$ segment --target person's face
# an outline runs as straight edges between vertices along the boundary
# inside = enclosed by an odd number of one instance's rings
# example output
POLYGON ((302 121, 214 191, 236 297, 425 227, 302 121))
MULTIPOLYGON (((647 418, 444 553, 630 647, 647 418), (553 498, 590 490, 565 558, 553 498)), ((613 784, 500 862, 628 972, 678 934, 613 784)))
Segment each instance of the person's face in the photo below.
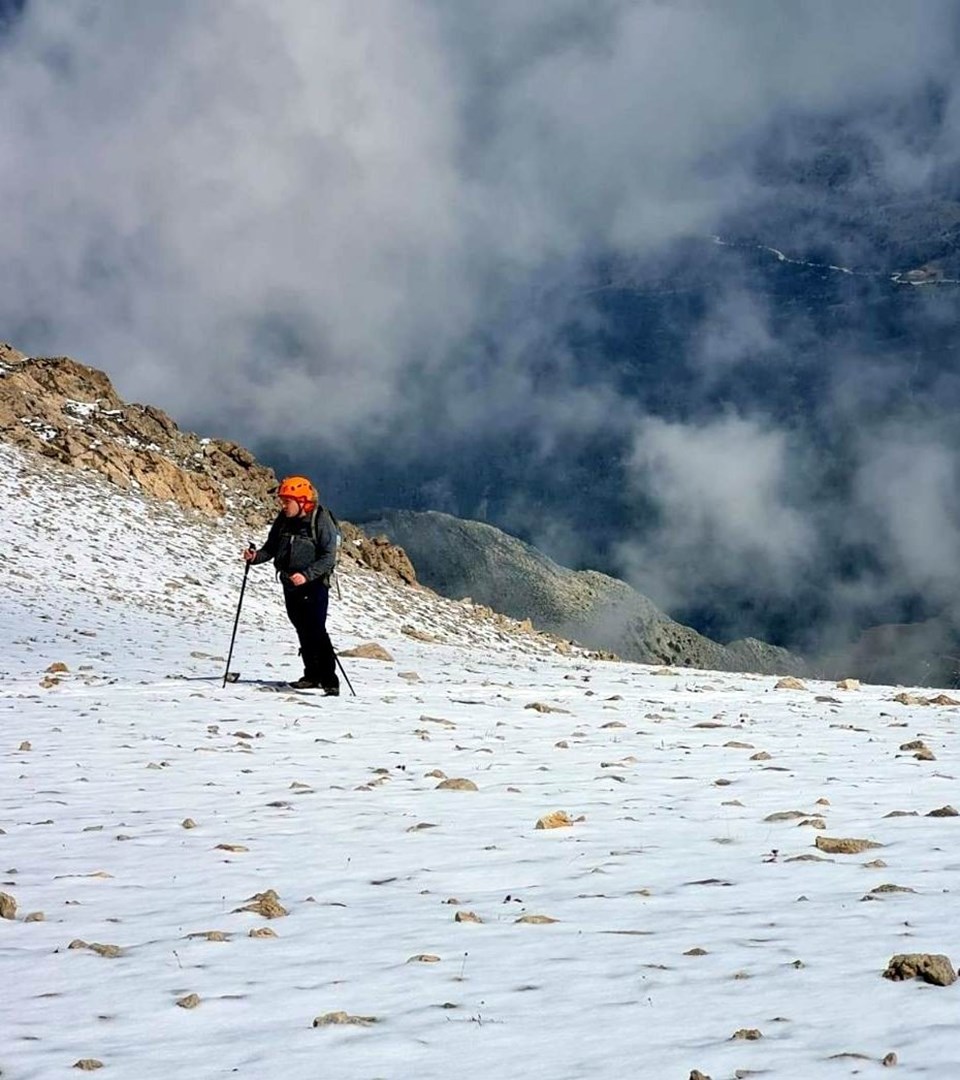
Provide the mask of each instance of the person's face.
POLYGON ((280 498, 282 512, 286 517, 291 518, 298 516, 301 512, 301 508, 300 504, 296 499, 290 498, 280 498))

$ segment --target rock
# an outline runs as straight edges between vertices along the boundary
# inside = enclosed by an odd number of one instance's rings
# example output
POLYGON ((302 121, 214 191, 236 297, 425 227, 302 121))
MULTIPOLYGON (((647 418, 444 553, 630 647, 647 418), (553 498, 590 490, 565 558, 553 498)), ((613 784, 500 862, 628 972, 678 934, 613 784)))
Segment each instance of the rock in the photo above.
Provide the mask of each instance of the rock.
POLYGON ((694 1069, 690 1072, 688 1080, 711 1080, 711 1077, 702 1073, 699 1069, 694 1069))
POLYGON ((53 662, 45 669, 47 673, 51 674, 60 673, 69 673, 69 668, 64 662, 53 662))
POLYGON ((943 693, 942 693, 930 699, 926 702, 931 705, 948 706, 956 706, 960 705, 960 701, 954 699, 943 693))
POLYGON ((902 751, 913 751, 926 749, 925 743, 921 739, 916 739, 900 744, 899 749, 902 751))
POLYGON ((94 1071, 104 1067, 103 1062, 97 1059, 88 1058, 79 1060, 71 1067, 84 1071, 94 1071))
POLYGON ((248 936, 255 939, 278 938, 276 932, 269 927, 259 927, 250 930, 248 936))
POLYGON ((343 1025, 370 1026, 378 1022, 378 1018, 373 1016, 350 1015, 342 1010, 321 1015, 315 1018, 312 1023, 313 1028, 328 1026, 343 1025))
POLYGON ((435 786, 437 790, 478 791, 477 785, 471 780, 464 778, 449 778, 443 780, 435 786))
POLYGON ((471 911, 461 910, 456 912, 454 917, 456 922, 461 923, 481 923, 484 921, 477 915, 471 911))
POLYGON ((927 813, 925 816, 934 817, 949 817, 960 816, 955 808, 950 805, 945 805, 945 806, 935 809, 927 813))
POLYGON ((280 904, 278 895, 272 888, 248 898, 248 904, 235 911, 249 911, 269 919, 287 916, 289 912, 280 904))
POLYGON ((921 696, 912 694, 906 692, 902 692, 894 696, 893 700, 899 703, 910 706, 927 705, 929 701, 921 696))
POLYGON ((193 819, 188 817, 184 819, 181 823, 181 827, 188 830, 192 829, 197 827, 197 823, 193 819))
POLYGON ((772 813, 764 818, 764 822, 768 822, 773 823, 806 818, 808 815, 804 812, 796 810, 785 811, 772 813))
POLYGON ((249 848, 243 845, 226 843, 221 843, 215 846, 215 850, 221 850, 233 853, 241 853, 248 852, 249 848))
POLYGON ((758 1040, 762 1038, 762 1032, 758 1029, 751 1029, 743 1028, 737 1030, 731 1037, 731 1039, 753 1041, 758 1040))
POLYGON ((791 676, 787 676, 782 678, 775 684, 774 689, 806 690, 805 684, 798 678, 791 676))
POLYGON ((28 741, 24 740, 19 744, 18 751, 23 752, 28 752, 32 750, 32 744, 28 741))
POLYGON ((43 911, 37 911, 28 913, 23 920, 26 923, 42 922, 47 920, 43 911))
POLYGON ((947 986, 955 982, 957 975, 949 958, 941 954, 896 954, 890 960, 882 976, 893 981, 901 981, 917 978, 934 985, 947 986))
POLYGON ((549 916, 540 914, 526 914, 514 920, 515 923, 540 925, 556 923, 558 920, 549 916))
POLYGON ((436 635, 419 629, 410 625, 402 625, 400 629, 403 634, 415 640, 426 643, 436 643, 439 639, 436 635))
POLYGON ((919 750, 913 755, 916 760, 927 761, 937 760, 934 754, 928 747, 924 747, 919 750))
POLYGON ((554 713, 566 714, 569 715, 571 711, 541 702, 532 702, 524 706, 524 709, 536 711, 543 714, 554 713))
POLYGON ((574 822, 565 811, 557 810, 541 817, 537 822, 535 828, 539 830, 545 830, 572 826, 574 822))
POLYGON ((750 756, 749 760, 754 761, 764 761, 771 760, 771 755, 765 751, 761 751, 750 756))
POLYGON ((415 962, 422 963, 427 963, 431 964, 440 962, 441 957, 431 954, 425 954, 417 954, 408 958, 407 963, 411 963, 415 962))
POLYGON ((896 1052, 888 1052, 881 1061, 882 1066, 889 1067, 896 1066, 898 1063, 898 1058, 896 1052))
POLYGON ((103 944, 95 942, 87 946, 90 950, 105 958, 117 958, 123 955, 123 950, 118 946, 111 944, 103 944))
POLYGON ((392 662, 394 659, 384 646, 375 642, 367 642, 349 649, 342 650, 337 654, 341 657, 347 657, 371 659, 392 662))
POLYGON ((870 849, 882 847, 880 843, 865 839, 847 838, 834 838, 819 836, 814 840, 817 848, 830 854, 857 854, 870 849))
POLYGON ((181 1008, 186 1009, 195 1009, 200 1003, 200 997, 195 993, 191 993, 176 1000, 176 1005, 181 1008))
POLYGON ((17 906, 17 902, 13 896, 4 892, 0 892, 0 918, 10 920, 14 920, 16 916, 17 906))
POLYGON ((859 679, 849 678, 840 679, 836 684, 836 688, 839 689, 849 691, 860 689, 861 685, 859 679))

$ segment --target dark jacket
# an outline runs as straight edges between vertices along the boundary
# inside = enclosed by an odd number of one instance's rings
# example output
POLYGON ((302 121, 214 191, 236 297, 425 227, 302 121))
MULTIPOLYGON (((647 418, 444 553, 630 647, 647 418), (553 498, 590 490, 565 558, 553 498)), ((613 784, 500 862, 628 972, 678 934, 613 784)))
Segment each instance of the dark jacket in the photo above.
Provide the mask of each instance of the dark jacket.
POLYGON ((281 511, 272 525, 267 539, 251 563, 258 564, 272 559, 284 587, 291 587, 287 579, 294 573, 302 573, 310 583, 318 582, 327 586, 335 566, 338 552, 339 534, 329 513, 324 507, 318 507, 315 516, 316 540, 314 536, 313 514, 288 519, 281 511))

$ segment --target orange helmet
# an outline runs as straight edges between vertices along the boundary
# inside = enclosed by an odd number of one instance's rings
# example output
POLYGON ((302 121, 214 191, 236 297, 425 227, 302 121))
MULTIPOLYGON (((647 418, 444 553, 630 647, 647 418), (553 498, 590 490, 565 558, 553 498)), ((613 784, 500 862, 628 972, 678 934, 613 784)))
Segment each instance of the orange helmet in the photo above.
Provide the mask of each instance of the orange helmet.
POLYGON ((292 499, 298 502, 305 511, 312 511, 317 504, 317 493, 310 480, 302 476, 290 476, 283 479, 279 486, 277 494, 280 499, 292 499))

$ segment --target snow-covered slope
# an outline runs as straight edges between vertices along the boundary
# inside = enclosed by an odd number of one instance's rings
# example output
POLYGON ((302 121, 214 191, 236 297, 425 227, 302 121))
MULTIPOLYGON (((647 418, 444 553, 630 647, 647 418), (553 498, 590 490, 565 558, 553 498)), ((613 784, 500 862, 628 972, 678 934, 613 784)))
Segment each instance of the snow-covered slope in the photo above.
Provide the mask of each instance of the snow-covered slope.
POLYGON ((0 671, 0 890, 17 902, 15 919, 0 918, 0 1072, 5 1080, 67 1076, 75 1062, 99 1060, 110 1077, 391 1078, 644 1078, 764 1076, 786 1078, 869 1076, 889 1051, 899 1056, 898 1076, 960 1076, 955 1028, 960 989, 882 978, 893 953, 956 953, 957 817, 926 815, 959 799, 956 707, 897 703, 890 688, 775 690, 775 679, 597 662, 367 570, 345 573, 330 629, 339 649, 376 639, 396 662, 343 658, 358 695, 336 699, 259 689, 257 681, 299 675, 292 639, 268 568, 251 572, 234 662, 246 682, 219 688, 242 572, 237 553, 246 535, 119 492, 93 476, 56 471, 0 447, 0 671), (833 855, 814 846, 826 837, 870 839, 882 848, 833 855), (242 908, 272 889, 287 914, 273 919, 242 908), (567 828, 536 829, 537 819, 561 809, 576 821, 567 828), (441 775, 473 781, 477 791, 437 789, 441 775), (314 1025, 315 1019, 342 1012, 367 1023, 314 1025), (930 761, 900 747, 918 737, 934 752, 930 761))

